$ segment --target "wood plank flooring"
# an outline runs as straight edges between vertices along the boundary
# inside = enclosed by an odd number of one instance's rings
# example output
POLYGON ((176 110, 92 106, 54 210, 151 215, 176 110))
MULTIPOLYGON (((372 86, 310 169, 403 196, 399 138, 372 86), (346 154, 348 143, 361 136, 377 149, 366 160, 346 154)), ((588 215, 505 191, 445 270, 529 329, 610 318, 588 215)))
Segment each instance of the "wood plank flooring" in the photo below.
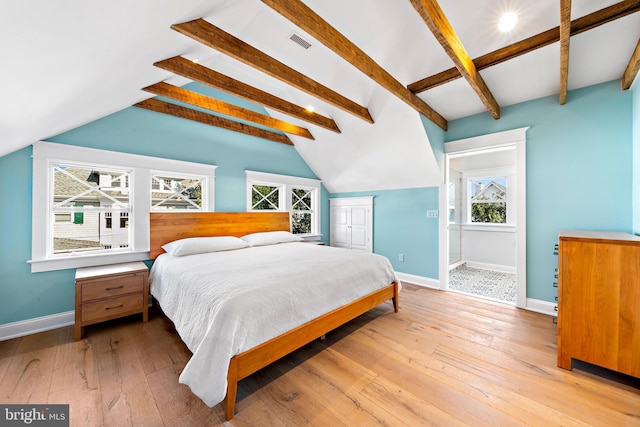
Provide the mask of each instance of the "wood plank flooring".
POLYGON ((2 342, 0 342, 0 403, 70 403, 71 426, 207 426, 224 425, 247 426, 416 426, 420 425, 469 426, 640 426, 640 380, 577 363, 572 372, 556 368, 556 324, 547 316, 458 294, 436 291, 405 284, 400 296, 400 312, 395 314, 388 302, 327 335, 240 382, 235 419, 225 424, 222 405, 209 408, 177 380, 190 354, 166 317, 158 310, 151 310, 149 323, 141 323, 139 315, 85 328, 85 339, 74 342, 72 326, 2 342))

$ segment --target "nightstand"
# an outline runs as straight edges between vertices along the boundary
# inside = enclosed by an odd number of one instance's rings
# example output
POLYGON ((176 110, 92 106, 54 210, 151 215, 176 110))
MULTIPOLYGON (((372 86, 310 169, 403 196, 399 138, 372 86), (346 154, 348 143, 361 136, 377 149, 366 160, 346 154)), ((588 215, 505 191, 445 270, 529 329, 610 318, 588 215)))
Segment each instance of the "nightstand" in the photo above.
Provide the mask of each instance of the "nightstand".
POLYGON ((75 282, 75 321, 74 340, 80 340, 82 333, 82 327, 93 324, 142 312, 143 322, 148 322, 148 294, 149 290, 148 277, 148 267, 142 262, 127 263, 81 268, 76 269, 75 282))

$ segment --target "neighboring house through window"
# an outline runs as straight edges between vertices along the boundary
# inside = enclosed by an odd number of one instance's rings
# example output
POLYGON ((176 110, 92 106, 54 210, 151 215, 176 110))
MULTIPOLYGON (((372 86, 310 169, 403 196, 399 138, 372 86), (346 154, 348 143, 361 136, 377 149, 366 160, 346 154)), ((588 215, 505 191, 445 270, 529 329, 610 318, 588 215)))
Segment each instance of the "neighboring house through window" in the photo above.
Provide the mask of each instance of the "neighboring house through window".
POLYGON ((214 174, 216 166, 136 155, 44 142, 36 142, 33 153, 33 180, 32 261, 32 272, 43 271, 148 259, 149 241, 149 212, 160 210, 192 210, 213 211, 214 174))
POLYGON ((247 211, 277 211, 290 212, 291 224, 293 233, 310 238, 320 237, 320 180, 259 172, 246 171, 247 181, 247 211))

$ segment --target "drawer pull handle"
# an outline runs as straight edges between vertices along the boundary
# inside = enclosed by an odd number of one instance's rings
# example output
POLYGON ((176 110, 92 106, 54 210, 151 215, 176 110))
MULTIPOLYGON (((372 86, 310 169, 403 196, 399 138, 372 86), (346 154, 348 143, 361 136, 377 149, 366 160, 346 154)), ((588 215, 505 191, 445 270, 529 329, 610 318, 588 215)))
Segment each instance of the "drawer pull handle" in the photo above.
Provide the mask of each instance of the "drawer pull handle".
POLYGON ((123 285, 119 285, 121 286, 113 287, 105 288, 106 291, 108 291, 120 289, 124 288, 124 286, 123 285))
POLYGON ((113 307, 108 307, 104 310, 109 310, 116 309, 124 307, 124 304, 120 304, 120 305, 113 307))

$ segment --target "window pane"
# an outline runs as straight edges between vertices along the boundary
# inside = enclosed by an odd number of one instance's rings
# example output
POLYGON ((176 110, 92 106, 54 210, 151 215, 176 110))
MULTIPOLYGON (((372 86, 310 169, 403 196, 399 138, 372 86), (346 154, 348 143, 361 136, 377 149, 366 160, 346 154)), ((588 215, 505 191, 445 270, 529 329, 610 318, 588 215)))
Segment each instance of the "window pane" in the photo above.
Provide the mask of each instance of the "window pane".
POLYGON ((129 209, 129 172, 100 169, 95 169, 64 165, 54 165, 53 170, 53 210, 59 209, 89 206, 125 210, 129 209), (114 188, 113 184, 118 184, 114 188))
POLYGON ((506 223, 506 203, 472 203, 471 209, 472 211, 472 222, 491 223, 506 223))
POLYGON ((203 178, 199 177, 179 177, 162 174, 153 174, 151 186, 152 188, 152 198, 151 205, 153 211, 168 210, 203 210, 203 205, 202 195, 203 193, 203 178))
POLYGON ((56 222, 53 227, 53 254, 61 254, 75 252, 85 252, 96 251, 114 248, 127 247, 129 243, 129 229, 118 227, 119 223, 113 223, 113 228, 108 228, 104 216, 105 212, 74 212, 69 215, 82 214, 83 219, 82 223, 66 222, 56 222))
POLYGON ((312 204, 312 197, 311 197, 313 190, 310 190, 298 188, 292 188, 292 210, 308 211, 312 210, 311 202, 312 204))
POLYGON ((252 210, 279 210, 279 187, 264 185, 252 185, 252 210))
POLYGON ((291 217, 292 223, 292 230, 293 234, 302 234, 311 233, 311 213, 292 213, 291 217))
POLYGON ((506 223, 506 177, 492 177, 494 178, 475 179, 470 181, 471 207, 471 221, 483 223, 506 223))

